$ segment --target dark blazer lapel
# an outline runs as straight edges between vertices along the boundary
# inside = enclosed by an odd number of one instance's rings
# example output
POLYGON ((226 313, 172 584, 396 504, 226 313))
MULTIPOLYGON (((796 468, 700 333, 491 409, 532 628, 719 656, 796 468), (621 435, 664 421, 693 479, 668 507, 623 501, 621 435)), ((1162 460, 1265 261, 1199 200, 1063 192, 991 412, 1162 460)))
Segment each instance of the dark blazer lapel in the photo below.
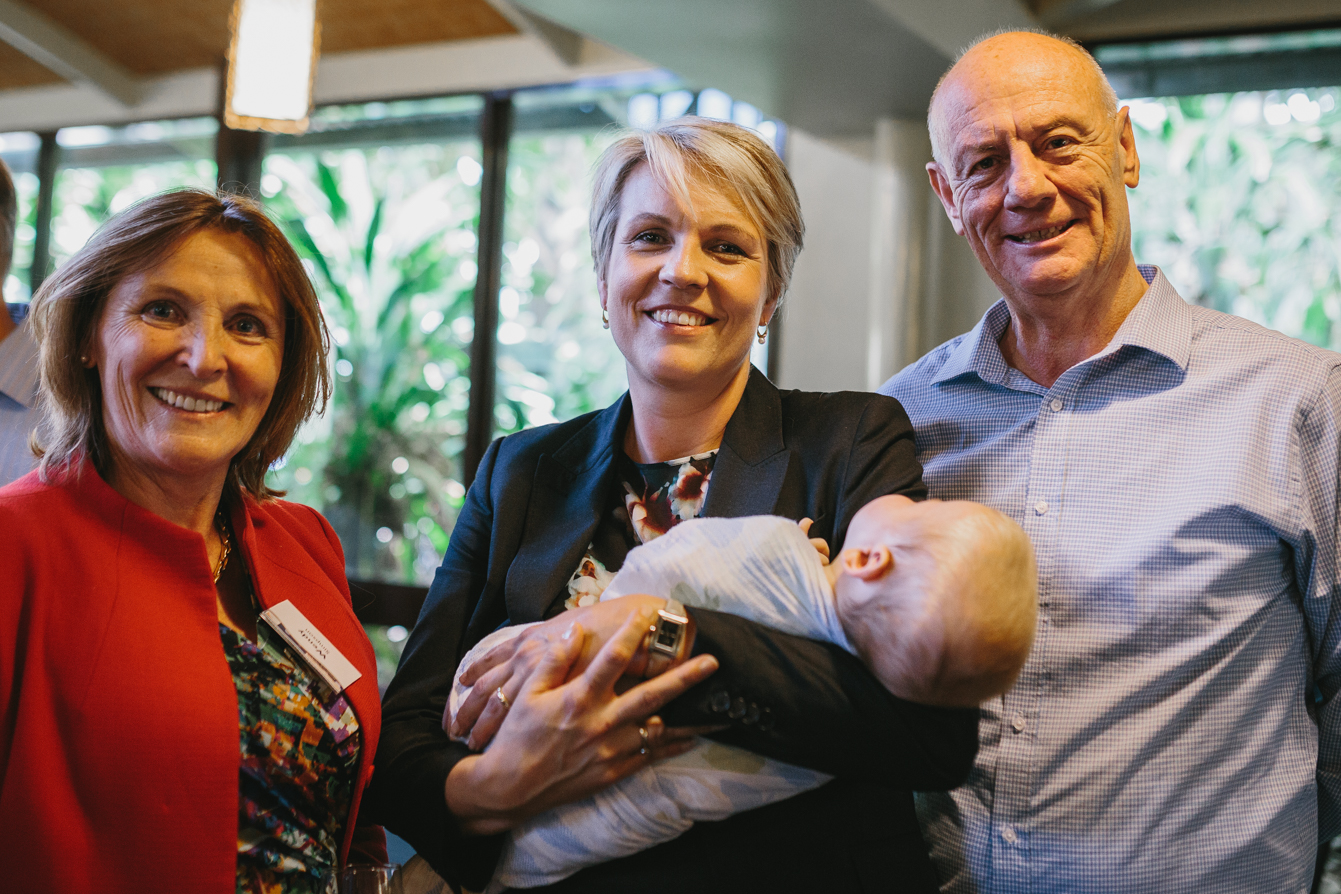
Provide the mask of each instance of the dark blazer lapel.
POLYGON ((504 592, 509 617, 515 624, 542 619, 576 567, 595 532, 613 478, 617 444, 627 424, 630 412, 628 394, 599 414, 551 454, 542 454, 538 459, 520 545, 507 574, 504 592))
POLYGON ((715 517, 736 517, 774 513, 786 477, 790 457, 783 440, 781 398, 776 388, 758 369, 751 367, 750 376, 740 402, 725 430, 722 445, 714 464, 703 515, 715 517))

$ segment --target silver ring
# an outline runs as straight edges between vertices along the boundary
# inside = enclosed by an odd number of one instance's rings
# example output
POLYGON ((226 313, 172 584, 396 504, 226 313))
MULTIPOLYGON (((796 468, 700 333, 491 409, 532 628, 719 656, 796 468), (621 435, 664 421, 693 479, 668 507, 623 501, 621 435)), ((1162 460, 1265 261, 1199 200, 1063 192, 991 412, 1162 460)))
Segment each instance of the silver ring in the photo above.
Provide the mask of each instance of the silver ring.
POLYGON ((639 750, 639 755, 645 756, 649 754, 649 748, 650 738, 648 730, 646 726, 640 726, 638 730, 641 740, 641 746, 639 750))
POLYGON ((497 699, 502 705, 505 711, 506 710, 510 709, 510 702, 499 685, 494 694, 497 699))

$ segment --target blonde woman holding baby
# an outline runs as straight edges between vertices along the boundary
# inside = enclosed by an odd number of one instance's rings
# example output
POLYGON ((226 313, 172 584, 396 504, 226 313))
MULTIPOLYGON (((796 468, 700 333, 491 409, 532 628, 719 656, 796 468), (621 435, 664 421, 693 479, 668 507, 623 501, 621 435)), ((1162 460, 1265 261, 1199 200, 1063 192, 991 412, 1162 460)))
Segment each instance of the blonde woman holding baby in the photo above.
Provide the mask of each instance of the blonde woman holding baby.
POLYGON ((885 494, 925 497, 910 425, 897 402, 875 395, 781 392, 748 363, 751 343, 766 336, 801 247, 803 228, 796 193, 779 158, 751 132, 719 121, 685 119, 619 138, 598 163, 591 227, 601 306, 628 369, 629 392, 607 410, 503 438, 484 457, 384 708, 384 731, 369 799, 377 818, 406 839, 453 885, 479 891, 489 883, 508 832, 552 807, 581 800, 652 763, 690 750, 697 732, 758 755, 835 777, 830 783, 771 805, 692 827, 675 840, 580 871, 546 891, 936 890, 936 880, 918 832, 909 790, 947 789, 962 782, 976 749, 976 710, 923 705, 894 695, 843 646, 780 632, 744 618, 640 592, 601 602, 595 597, 631 549, 689 518, 764 515, 814 519, 810 535, 838 545, 860 507, 885 494), (470 648, 500 626, 543 621, 473 662, 459 678, 473 689, 448 734, 440 725, 458 663, 470 648))

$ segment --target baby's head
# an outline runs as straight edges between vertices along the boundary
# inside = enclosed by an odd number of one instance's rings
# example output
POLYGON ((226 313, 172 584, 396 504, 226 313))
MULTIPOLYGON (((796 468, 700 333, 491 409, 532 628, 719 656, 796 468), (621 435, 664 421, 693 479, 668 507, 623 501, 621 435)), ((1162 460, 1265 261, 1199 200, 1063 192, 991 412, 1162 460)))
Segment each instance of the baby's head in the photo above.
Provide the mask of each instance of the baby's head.
POLYGON ((1032 547, 1025 532, 1011 519, 985 506, 965 501, 915 503, 902 496, 884 496, 869 503, 852 518, 841 553, 832 564, 838 613, 847 636, 869 668, 892 693, 925 704, 971 707, 1010 688, 1027 658, 1036 622, 1037 579, 1032 547))

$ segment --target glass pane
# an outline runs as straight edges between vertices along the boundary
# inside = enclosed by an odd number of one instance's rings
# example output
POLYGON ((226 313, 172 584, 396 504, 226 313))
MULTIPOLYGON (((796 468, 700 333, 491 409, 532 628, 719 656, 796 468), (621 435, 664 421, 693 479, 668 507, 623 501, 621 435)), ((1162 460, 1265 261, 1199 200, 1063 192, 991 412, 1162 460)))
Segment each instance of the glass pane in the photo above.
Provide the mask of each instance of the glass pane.
POLYGON ((1341 165, 1337 164, 1336 148, 1341 139, 1341 87, 1133 100, 1130 104, 1142 164, 1140 185, 1130 195, 1135 252, 1139 262, 1159 264, 1186 299, 1247 318, 1318 345, 1341 349, 1341 219, 1341 165))
POLYGON ((12 259, 8 274, 0 284, 3 288, 3 300, 12 303, 26 303, 29 299, 29 276, 35 232, 34 228, 38 187, 38 179, 35 173, 37 154, 40 141, 36 134, 26 132, 0 133, 0 157, 9 168, 16 192, 18 209, 12 259))
POLYGON ((464 496, 460 464, 469 394, 469 352, 473 334, 473 298, 481 164, 477 134, 479 99, 470 97, 445 108, 399 102, 400 118, 389 117, 385 103, 321 111, 307 136, 278 141, 264 162, 262 188, 269 210, 279 219, 311 271, 333 334, 335 394, 327 413, 304 427, 283 465, 271 472, 272 485, 323 511, 342 539, 350 577, 406 583, 431 583, 464 496))
POLYGON ((502 281, 500 293, 495 418, 497 435, 568 418, 608 405, 627 388, 623 360, 602 324, 587 227, 591 166, 610 140, 609 131, 585 130, 518 133, 509 146, 502 281))
POLYGON ((213 150, 218 123, 212 117, 149 122, 114 128, 98 126, 64 128, 58 132, 60 167, 55 181, 51 241, 52 270, 60 265, 82 246, 105 220, 139 199, 173 188, 194 187, 214 190, 217 176, 213 150))

